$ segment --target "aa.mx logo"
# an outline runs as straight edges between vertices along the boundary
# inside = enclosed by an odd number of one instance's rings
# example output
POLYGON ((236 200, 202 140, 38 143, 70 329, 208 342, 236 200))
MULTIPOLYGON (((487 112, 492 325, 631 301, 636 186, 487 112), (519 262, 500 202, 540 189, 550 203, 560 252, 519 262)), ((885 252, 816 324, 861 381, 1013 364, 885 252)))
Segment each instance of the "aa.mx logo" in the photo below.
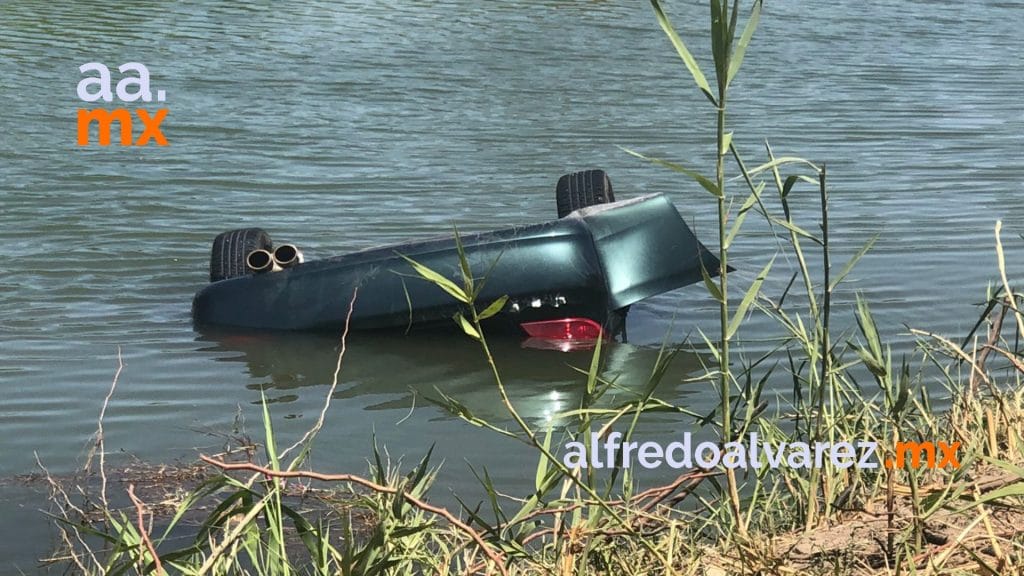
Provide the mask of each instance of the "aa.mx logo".
MULTIPOLYGON (((168 143, 159 126, 169 113, 167 108, 157 109, 152 115, 144 108, 134 108, 134 112, 143 129, 138 138, 133 141, 133 117, 131 109, 123 107, 111 110, 99 108, 80 108, 77 112, 77 142, 79 146, 88 146, 90 141, 90 127, 94 122, 97 126, 97 141, 100 146, 110 146, 112 125, 117 122, 119 126, 121 146, 144 146, 152 142, 166 147, 168 143)), ((77 90, 78 97, 84 102, 93 103, 101 100, 108 103, 114 102, 114 93, 120 102, 131 103, 138 101, 151 102, 153 98, 149 81, 149 71, 145 65, 135 62, 126 63, 117 68, 124 76, 117 82, 115 92, 111 92, 111 72, 103 63, 91 62, 78 67, 81 73, 98 72, 98 76, 87 76, 78 83, 77 90), (127 75, 133 72, 138 75, 127 75)), ((163 103, 166 99, 165 90, 157 90, 156 100, 163 103)))

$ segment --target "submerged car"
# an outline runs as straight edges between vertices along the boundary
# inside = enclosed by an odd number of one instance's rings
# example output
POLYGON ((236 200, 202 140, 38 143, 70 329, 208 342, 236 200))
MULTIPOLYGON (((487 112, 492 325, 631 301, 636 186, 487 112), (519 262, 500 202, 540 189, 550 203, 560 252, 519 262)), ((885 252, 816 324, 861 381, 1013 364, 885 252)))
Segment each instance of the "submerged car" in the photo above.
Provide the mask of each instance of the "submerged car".
MULTIPOLYGON (((651 296, 702 281, 702 269, 714 277, 719 271, 719 260, 698 241, 667 196, 654 194, 616 202, 608 176, 599 169, 563 175, 556 187, 557 220, 459 237, 474 278, 486 278, 476 301, 481 308, 504 296, 508 297, 499 313, 485 321, 485 329, 509 331, 543 341, 592 340, 622 331, 628 306, 651 296)), ((452 318, 464 306, 438 286, 419 277, 407 259, 417 262, 462 285, 457 240, 452 236, 383 246, 319 260, 304 261, 302 254, 292 243, 274 247, 270 235, 256 227, 222 233, 213 241, 209 283, 194 297, 193 314, 196 325, 295 331, 339 331, 345 327, 353 292, 358 288, 350 319, 350 329, 410 329, 453 325, 452 318)))

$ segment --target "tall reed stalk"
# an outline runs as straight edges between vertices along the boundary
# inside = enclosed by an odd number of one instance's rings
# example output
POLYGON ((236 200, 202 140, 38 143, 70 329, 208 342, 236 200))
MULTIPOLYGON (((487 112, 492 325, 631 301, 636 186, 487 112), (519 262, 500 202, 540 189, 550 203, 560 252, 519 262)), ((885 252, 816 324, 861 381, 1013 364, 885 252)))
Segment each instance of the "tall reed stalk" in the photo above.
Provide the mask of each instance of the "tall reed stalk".
MULTIPOLYGON (((710 343, 718 364, 716 378, 718 383, 719 403, 718 409, 722 441, 728 443, 734 441, 733 405, 732 392, 735 382, 732 372, 730 342, 760 287, 760 283, 753 285, 734 312, 730 307, 728 266, 730 244, 742 223, 742 218, 737 218, 730 229, 730 199, 726 189, 726 157, 732 148, 732 133, 726 130, 727 107, 729 86, 739 69, 758 23, 762 4, 761 0, 755 1, 741 36, 736 37, 739 8, 739 0, 734 0, 730 9, 728 0, 710 0, 710 32, 712 56, 715 70, 716 90, 713 91, 698 63, 671 23, 659 0, 651 0, 658 22, 672 43, 698 88, 714 107, 716 112, 715 173, 714 180, 683 166, 635 154, 689 176, 715 197, 718 222, 718 257, 720 262, 717 287, 710 278, 711 271, 704 271, 706 287, 719 306, 719 327, 718 342, 710 343)), ((738 535, 745 538, 747 530, 743 514, 735 470, 727 466, 725 470, 728 498, 738 535)))

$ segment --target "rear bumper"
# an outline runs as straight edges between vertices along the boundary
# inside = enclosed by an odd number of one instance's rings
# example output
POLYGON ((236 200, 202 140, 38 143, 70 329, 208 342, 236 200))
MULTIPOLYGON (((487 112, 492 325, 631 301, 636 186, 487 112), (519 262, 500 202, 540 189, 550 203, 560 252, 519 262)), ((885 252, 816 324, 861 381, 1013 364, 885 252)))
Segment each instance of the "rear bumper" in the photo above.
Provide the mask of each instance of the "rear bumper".
POLYGON ((582 219, 592 237, 607 287, 610 309, 619 309, 660 293, 702 281, 701 266, 712 276, 718 275, 719 261, 697 239, 666 196, 657 194, 631 200, 585 208, 566 217, 582 219))

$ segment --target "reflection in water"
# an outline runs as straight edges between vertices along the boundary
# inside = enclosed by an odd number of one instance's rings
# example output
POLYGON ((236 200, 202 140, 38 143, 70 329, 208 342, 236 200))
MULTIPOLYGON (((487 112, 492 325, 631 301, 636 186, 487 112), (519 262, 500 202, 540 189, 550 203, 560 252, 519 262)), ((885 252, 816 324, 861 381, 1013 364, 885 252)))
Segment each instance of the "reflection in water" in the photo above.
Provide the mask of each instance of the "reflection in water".
MULTIPOLYGON (((465 336, 445 333, 412 335, 361 333, 350 335, 334 399, 365 398, 358 403, 368 410, 410 409, 430 398, 439 399, 442 393, 459 401, 475 416, 499 423, 506 418, 489 366, 479 345, 465 336)), ((211 344, 202 350, 239 353, 221 357, 221 361, 244 362, 251 377, 259 381, 247 385, 247 389, 263 391, 269 402, 288 403, 297 399, 297 388, 330 385, 337 365, 341 342, 338 337, 319 334, 268 332, 206 332, 198 339, 211 344)), ((554 417, 559 413, 579 407, 585 387, 585 377, 578 372, 589 368, 593 352, 581 351, 566 353, 526 348, 515 338, 494 338, 488 341, 502 378, 520 414, 534 422, 556 424, 554 417)), ((661 349, 614 342, 604 347, 602 377, 615 385, 602 400, 602 405, 620 404, 636 397, 646 386, 661 349)), ((663 393, 681 404, 679 397, 693 390, 665 390, 678 385, 700 367, 697 357, 691 353, 679 353, 672 361, 662 381, 663 393)))

